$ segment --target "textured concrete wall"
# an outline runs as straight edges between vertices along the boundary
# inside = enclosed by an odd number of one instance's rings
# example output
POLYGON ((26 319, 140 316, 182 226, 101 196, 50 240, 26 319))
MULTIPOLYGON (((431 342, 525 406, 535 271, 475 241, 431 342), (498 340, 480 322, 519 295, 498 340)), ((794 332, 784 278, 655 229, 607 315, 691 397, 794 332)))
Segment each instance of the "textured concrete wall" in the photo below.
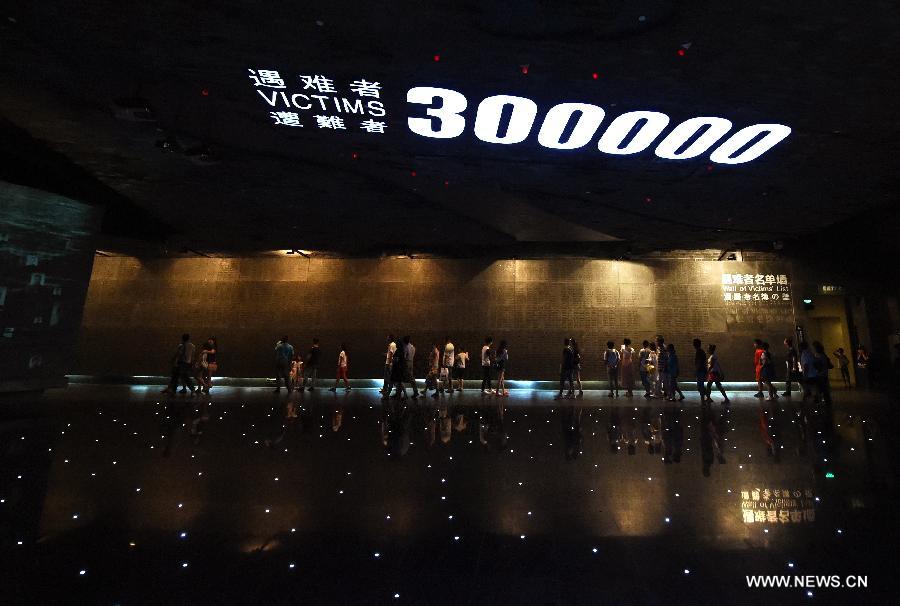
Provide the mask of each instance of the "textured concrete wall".
POLYGON ((324 259, 296 257, 152 260, 119 257, 97 257, 88 294, 78 352, 71 372, 87 374, 156 374, 168 372, 168 361, 182 331, 190 332, 195 341, 216 334, 220 344, 220 373, 224 376, 269 376, 275 340, 284 332, 305 349, 314 335, 321 339, 325 362, 322 374, 331 377, 340 342, 347 341, 351 354, 351 377, 380 377, 385 337, 389 332, 412 335, 420 352, 433 340, 449 334, 457 345, 477 353, 485 334, 510 341, 510 378, 543 379, 556 377, 563 337, 576 336, 586 351, 585 379, 600 378, 599 355, 607 339, 629 337, 637 343, 660 332, 679 347, 685 376, 690 374, 693 336, 718 344, 729 380, 752 378, 752 339, 758 336, 778 345, 794 329, 791 304, 735 303, 723 300, 722 271, 751 274, 791 274, 785 264, 693 261, 514 260, 498 261, 419 259, 324 259))

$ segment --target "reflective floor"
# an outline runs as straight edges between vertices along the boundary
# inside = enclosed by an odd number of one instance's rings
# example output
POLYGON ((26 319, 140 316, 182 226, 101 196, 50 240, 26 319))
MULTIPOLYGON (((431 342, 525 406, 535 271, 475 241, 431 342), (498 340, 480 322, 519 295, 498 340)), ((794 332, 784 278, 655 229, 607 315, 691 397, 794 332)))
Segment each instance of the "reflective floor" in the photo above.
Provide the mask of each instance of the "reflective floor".
POLYGON ((681 405, 589 392, 584 399, 554 401, 552 392, 513 391, 508 398, 483 397, 475 391, 434 399, 382 402, 375 390, 274 395, 267 389, 219 388, 207 399, 159 396, 157 388, 78 385, 39 396, 7 396, 0 399, 2 459, 0 527, 3 603, 157 604, 208 603, 436 604, 531 603, 541 604, 880 603, 896 588, 896 456, 888 436, 896 417, 889 397, 836 392, 832 408, 783 399, 775 406, 744 393, 733 397, 731 406, 701 407, 693 393, 681 405), (744 575, 867 575, 868 589, 749 589, 744 575))

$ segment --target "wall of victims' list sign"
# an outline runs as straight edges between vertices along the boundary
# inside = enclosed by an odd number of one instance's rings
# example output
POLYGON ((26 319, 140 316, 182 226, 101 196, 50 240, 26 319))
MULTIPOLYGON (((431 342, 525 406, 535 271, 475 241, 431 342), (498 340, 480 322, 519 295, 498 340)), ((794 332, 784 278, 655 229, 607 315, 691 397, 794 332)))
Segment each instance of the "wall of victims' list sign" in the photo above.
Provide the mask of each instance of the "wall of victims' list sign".
MULTIPOLYGON (((190 332, 195 342, 214 334, 220 343, 219 368, 223 376, 271 376, 274 342, 286 333, 299 351, 306 352, 313 337, 319 337, 324 359, 321 375, 332 376, 341 343, 347 344, 351 378, 382 377, 387 334, 410 335, 417 348, 417 374, 424 378, 425 351, 449 335, 458 350, 468 350, 475 360, 486 335, 509 342, 509 379, 556 379, 564 337, 577 337, 584 355, 584 380, 601 379, 601 354, 608 339, 620 344, 628 336, 638 349, 642 340, 661 334, 678 347, 684 380, 693 379, 693 337, 718 345, 720 358, 729 380, 750 380, 753 376, 753 337, 769 340, 780 364, 781 341, 794 331, 789 265, 776 261, 747 263, 681 260, 623 261, 563 259, 553 260, 347 259, 282 257, 135 260, 128 257, 97 257, 90 285, 74 373, 142 375, 165 374, 181 332, 190 332)), ((481 370, 470 363, 469 377, 479 379, 481 370)))

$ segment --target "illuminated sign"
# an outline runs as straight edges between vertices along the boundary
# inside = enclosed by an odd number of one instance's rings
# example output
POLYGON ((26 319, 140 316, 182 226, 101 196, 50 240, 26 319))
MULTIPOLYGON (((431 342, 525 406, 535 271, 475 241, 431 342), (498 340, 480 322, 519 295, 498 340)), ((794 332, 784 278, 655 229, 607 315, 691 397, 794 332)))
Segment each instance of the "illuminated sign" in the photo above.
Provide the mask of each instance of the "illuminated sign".
POLYGON ((790 490, 786 488, 757 488, 742 489, 740 493, 742 518, 744 524, 780 524, 810 522, 815 522, 814 494, 811 489, 798 489, 790 490))
MULTIPOLYGON (((524 97, 503 94, 488 96, 479 102, 471 126, 463 114, 470 102, 462 93, 451 89, 417 85, 407 91, 406 100, 411 114, 406 119, 408 130, 419 136, 434 139, 452 139, 462 136, 470 125, 474 138, 490 144, 511 145, 522 143, 536 130, 539 146, 556 150, 572 150, 587 147, 596 137, 596 150, 609 155, 631 155, 646 151, 655 144, 654 152, 657 157, 670 160, 689 160, 709 153, 709 161, 721 164, 742 164, 756 159, 790 135, 792 129, 782 124, 770 123, 749 125, 733 132, 733 122, 721 117, 704 116, 686 119, 663 135, 670 124, 669 116, 659 111, 629 111, 612 118, 598 138, 607 111, 597 105, 575 102, 558 103, 542 114, 534 101, 524 97)), ((381 82, 360 78, 343 85, 323 75, 300 75, 289 85, 277 70, 248 68, 249 77, 261 99, 271 108, 270 117, 277 126, 302 128, 308 125, 320 129, 343 130, 351 129, 380 134, 385 134, 387 112, 381 97, 381 82)))
POLYGON ((723 297, 726 302, 736 303, 743 302, 757 302, 768 303, 791 302, 790 286, 787 276, 783 274, 740 274, 722 273, 722 281, 723 297))

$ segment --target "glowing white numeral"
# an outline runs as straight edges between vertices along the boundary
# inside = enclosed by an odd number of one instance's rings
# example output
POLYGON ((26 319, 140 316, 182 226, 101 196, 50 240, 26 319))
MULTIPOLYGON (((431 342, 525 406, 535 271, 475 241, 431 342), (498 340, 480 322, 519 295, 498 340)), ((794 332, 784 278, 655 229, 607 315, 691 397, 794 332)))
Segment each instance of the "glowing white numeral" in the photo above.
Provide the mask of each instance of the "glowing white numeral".
POLYGON ((422 136, 434 138, 453 138, 462 134, 465 128, 465 119, 459 114, 467 108, 467 101, 465 96, 458 92, 448 89, 429 87, 415 87, 407 91, 407 102, 426 105, 433 105, 436 98, 440 98, 442 102, 441 107, 430 107, 426 110, 426 114, 440 120, 438 130, 434 130, 434 121, 428 118, 407 118, 408 126, 411 131, 422 136))
POLYGON ((732 123, 726 119, 715 117, 697 117, 685 121, 680 124, 667 135, 655 150, 656 155, 662 158, 677 160, 693 158, 702 154, 731 129, 732 123), (678 150, 704 126, 710 127, 694 141, 682 152, 678 154, 678 150))
POLYGON ((480 140, 491 143, 510 144, 518 143, 526 139, 530 132, 537 113, 537 105, 531 100, 526 98, 506 95, 497 95, 486 98, 479 104, 474 127, 474 133, 480 140), (502 137, 498 136, 500 120, 505 105, 512 105, 512 112, 506 132, 502 137))
POLYGON ((711 154, 710 160, 717 163, 728 164, 740 164, 756 159, 788 136, 792 131, 788 126, 777 124, 757 124, 745 128, 735 133, 711 154), (729 157, 759 135, 765 132, 764 136, 734 158, 729 157))
POLYGON ((598 142, 598 149, 605 153, 620 155, 634 154, 645 150, 659 135, 668 125, 669 119, 667 115, 658 112, 644 111, 635 111, 620 115, 613 121, 598 142), (624 148, 618 148, 640 120, 647 120, 624 148))
POLYGON ((589 142, 599 127, 605 115, 604 110, 595 105, 579 103, 562 103, 551 108, 545 117, 538 135, 538 142, 545 147, 555 149, 573 149, 582 147, 589 142), (572 116, 577 111, 581 113, 566 143, 561 142, 562 135, 572 116))

